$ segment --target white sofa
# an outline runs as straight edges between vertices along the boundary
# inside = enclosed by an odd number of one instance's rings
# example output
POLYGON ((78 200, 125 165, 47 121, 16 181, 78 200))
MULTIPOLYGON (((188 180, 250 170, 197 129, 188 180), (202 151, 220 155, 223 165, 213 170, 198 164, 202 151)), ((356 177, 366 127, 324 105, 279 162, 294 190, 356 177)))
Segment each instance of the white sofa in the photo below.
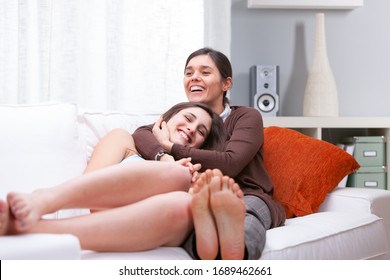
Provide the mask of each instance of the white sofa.
MULTIPOLYGON (((81 174, 90 156, 94 146, 103 135, 113 128, 121 127, 132 131, 140 125, 152 122, 157 119, 158 115, 135 115, 116 112, 97 112, 82 110, 71 104, 51 104, 19 105, 20 106, 4 105, 0 106, 0 198, 5 199, 7 193, 12 190, 27 192, 39 188, 53 185, 81 174)), ((385 190, 348 188, 337 188, 328 194, 318 213, 296 218, 288 219, 285 226, 272 229, 267 232, 267 240, 261 259, 326 259, 330 260, 341 259, 390 259, 389 247, 390 241, 390 192, 385 190)), ((71 235, 35 234, 26 234, 15 236, 0 236, 0 259, 138 259, 190 259, 189 255, 181 248, 159 248, 145 252, 119 253, 112 252, 102 253, 82 250, 77 238, 71 235)), ((49 219, 60 218, 89 213, 86 209, 62 210, 44 217, 49 219)))

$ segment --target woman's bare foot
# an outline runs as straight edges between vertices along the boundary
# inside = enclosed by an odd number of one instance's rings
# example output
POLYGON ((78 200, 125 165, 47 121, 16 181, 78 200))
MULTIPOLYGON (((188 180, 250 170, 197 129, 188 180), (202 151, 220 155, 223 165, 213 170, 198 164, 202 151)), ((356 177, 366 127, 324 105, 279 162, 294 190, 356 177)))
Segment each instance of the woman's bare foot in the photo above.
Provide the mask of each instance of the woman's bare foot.
POLYGON ((245 247, 244 242, 244 222, 246 210, 245 204, 243 200, 243 193, 237 183, 232 179, 222 174, 220 170, 215 169, 213 170, 208 170, 202 174, 193 187, 193 193, 192 208, 196 237, 197 250, 198 254, 201 259, 215 259, 221 250, 222 259, 243 259, 245 247))
POLYGON ((222 178, 223 176, 222 172, 220 170, 216 169, 210 170, 212 169, 209 169, 202 173, 201 173, 199 177, 193 185, 192 189, 192 193, 194 194, 199 192, 199 191, 203 189, 203 187, 207 186, 213 176, 218 176, 222 178))
POLYGON ((12 225, 11 226, 12 221, 12 217, 11 217, 9 208, 7 202, 0 200, 0 236, 7 235, 11 233, 11 229, 12 225))
POLYGON ((228 259, 234 259, 238 260, 243 259, 245 254, 244 231, 244 226, 246 211, 246 207, 243 198, 243 194, 239 186, 230 177, 225 176, 220 180, 212 180, 210 184, 210 204, 214 217, 217 228, 221 257, 223 260, 228 259))
POLYGON ((31 228, 40 220, 43 215, 48 213, 45 210, 45 204, 44 200, 45 196, 40 194, 40 191, 29 194, 17 193, 9 193, 7 196, 7 200, 11 211, 15 219, 15 223, 14 228, 19 232, 24 232, 31 228))
POLYGON ((219 248, 217 231, 214 219, 210 206, 210 194, 209 185, 213 177, 213 173, 210 169, 201 174, 200 178, 195 182, 193 190, 192 207, 192 213, 193 215, 196 239, 197 252, 200 258, 204 260, 212 260, 217 257, 219 248))

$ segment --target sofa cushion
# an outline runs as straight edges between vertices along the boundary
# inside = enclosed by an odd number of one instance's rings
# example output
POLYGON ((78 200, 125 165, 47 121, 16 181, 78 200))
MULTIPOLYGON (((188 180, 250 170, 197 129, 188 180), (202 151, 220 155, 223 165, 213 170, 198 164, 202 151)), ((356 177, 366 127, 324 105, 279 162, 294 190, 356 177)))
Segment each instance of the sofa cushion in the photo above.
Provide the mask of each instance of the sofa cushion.
POLYGON ((50 187, 82 173, 86 163, 86 154, 79 142, 77 120, 77 107, 71 104, 46 103, 48 104, 18 105, 0 105, 0 129, 1 133, 0 144, 0 197, 4 198, 9 191, 30 192, 37 188, 50 187))
POLYGON ((149 250, 136 252, 99 252, 84 250, 81 253, 81 259, 84 260, 192 260, 189 254, 181 247, 165 247, 165 246, 149 250))
POLYGON ((265 140, 264 147, 264 151, 265 167, 274 183, 274 198, 280 202, 285 209, 287 218, 315 213, 325 198, 326 194, 336 187, 341 180, 347 175, 359 168, 359 165, 352 156, 337 146, 324 141, 312 138, 294 130, 280 127, 266 127, 264 133, 265 140))

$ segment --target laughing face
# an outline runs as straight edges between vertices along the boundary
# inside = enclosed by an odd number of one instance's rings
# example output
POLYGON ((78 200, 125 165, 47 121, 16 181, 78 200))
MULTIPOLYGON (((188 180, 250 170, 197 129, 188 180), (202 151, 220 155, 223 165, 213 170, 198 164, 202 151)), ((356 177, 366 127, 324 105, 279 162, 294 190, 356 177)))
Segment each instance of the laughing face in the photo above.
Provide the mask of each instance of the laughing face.
POLYGON ((209 55, 199 55, 192 58, 188 63, 185 69, 184 81, 184 85, 187 97, 189 101, 200 102, 204 103, 212 107, 213 111, 218 113, 223 111, 222 101, 224 92, 231 86, 231 79, 223 80, 217 67, 209 55))
POLYGON ((168 130, 170 134, 170 140, 171 142, 195 148, 200 148, 210 133, 212 120, 210 116, 206 111, 201 108, 197 107, 190 107, 180 111, 171 118, 167 123, 168 130))

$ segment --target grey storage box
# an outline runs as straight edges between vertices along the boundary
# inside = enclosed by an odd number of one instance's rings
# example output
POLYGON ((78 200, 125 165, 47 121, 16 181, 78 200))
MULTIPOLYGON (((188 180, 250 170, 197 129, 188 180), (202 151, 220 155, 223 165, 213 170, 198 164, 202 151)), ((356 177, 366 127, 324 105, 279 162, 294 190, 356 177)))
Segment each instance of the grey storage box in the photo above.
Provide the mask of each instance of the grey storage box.
POLYGON ((379 167, 380 166, 386 166, 386 140, 384 136, 356 136, 352 137, 347 137, 342 139, 343 144, 353 144, 354 146, 353 155, 357 161, 362 167, 373 166, 379 167))
POLYGON ((360 167, 356 172, 351 174, 348 176, 347 187, 373 188, 383 189, 387 190, 387 171, 385 166, 381 166, 379 167, 360 167))

